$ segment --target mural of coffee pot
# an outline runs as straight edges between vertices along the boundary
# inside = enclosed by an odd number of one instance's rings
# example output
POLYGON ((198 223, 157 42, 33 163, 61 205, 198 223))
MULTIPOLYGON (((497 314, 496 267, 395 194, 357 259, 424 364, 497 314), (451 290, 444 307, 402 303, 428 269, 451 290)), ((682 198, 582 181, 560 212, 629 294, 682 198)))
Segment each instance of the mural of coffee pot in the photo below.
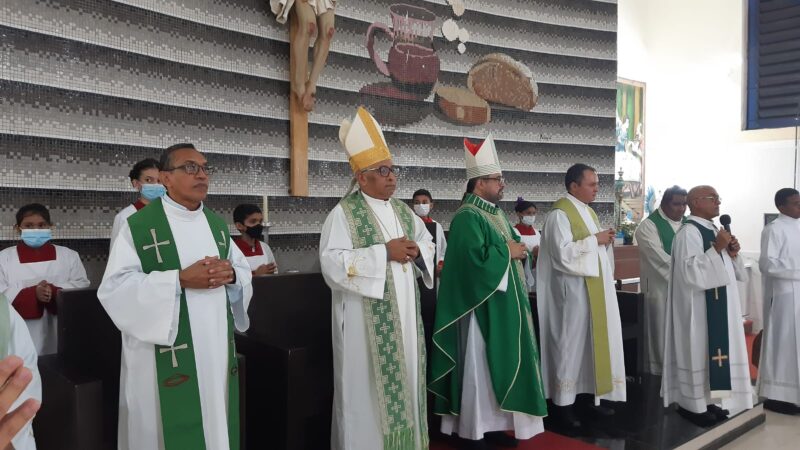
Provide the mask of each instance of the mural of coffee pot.
POLYGON ((393 28, 379 22, 372 23, 367 32, 366 47, 378 70, 384 75, 391 78, 392 82, 400 89, 425 97, 430 94, 437 80, 441 62, 433 46, 433 36, 436 17, 434 13, 426 9, 406 4, 394 4, 389 7, 393 28), (379 31, 387 34, 393 42, 388 54, 388 59, 385 63, 375 49, 375 37, 379 31))

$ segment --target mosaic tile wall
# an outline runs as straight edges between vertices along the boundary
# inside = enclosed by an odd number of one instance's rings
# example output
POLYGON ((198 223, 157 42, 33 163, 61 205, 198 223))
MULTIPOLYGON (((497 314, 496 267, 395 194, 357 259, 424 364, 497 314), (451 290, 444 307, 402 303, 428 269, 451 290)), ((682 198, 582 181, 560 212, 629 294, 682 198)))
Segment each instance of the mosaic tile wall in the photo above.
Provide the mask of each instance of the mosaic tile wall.
MULTIPOLYGON (((51 207, 57 242, 80 251, 94 284, 102 275, 114 213, 136 199, 126 175, 137 160, 158 155, 161 149, 176 142, 194 142, 221 171, 213 180, 208 205, 228 218, 237 203, 269 201, 270 241, 281 269, 318 270, 316 251, 322 221, 347 188, 350 170, 338 141, 338 124, 363 102, 358 90, 365 84, 384 81, 363 45, 368 26, 377 20, 388 24, 390 0, 342 0, 335 17, 337 32, 319 85, 316 109, 309 117, 310 198, 288 197, 288 35, 286 27, 276 22, 265 0, 2 0, 0 10, 0 248, 12 244, 15 210, 34 200, 51 207)), ((497 107, 489 124, 475 127, 456 126, 433 114, 422 121, 386 127, 386 136, 398 164, 406 167, 396 196, 407 199, 416 188, 429 188, 437 201, 433 216, 447 226, 464 188, 463 137, 479 139, 493 131, 508 183, 504 208, 511 213, 517 195, 538 202, 544 212, 563 191, 563 171, 574 162, 587 162, 599 170, 603 187, 596 206, 604 224, 613 216, 613 159, 616 65, 616 1, 564 0, 465 0, 467 11, 457 23, 471 33, 463 55, 441 35, 440 24, 454 15, 446 0, 405 0, 434 12, 437 18, 434 46, 441 62, 440 83, 465 84, 470 65, 484 53, 504 52, 530 67, 541 96, 532 113, 497 107)), ((377 47, 385 55, 388 41, 377 47)))

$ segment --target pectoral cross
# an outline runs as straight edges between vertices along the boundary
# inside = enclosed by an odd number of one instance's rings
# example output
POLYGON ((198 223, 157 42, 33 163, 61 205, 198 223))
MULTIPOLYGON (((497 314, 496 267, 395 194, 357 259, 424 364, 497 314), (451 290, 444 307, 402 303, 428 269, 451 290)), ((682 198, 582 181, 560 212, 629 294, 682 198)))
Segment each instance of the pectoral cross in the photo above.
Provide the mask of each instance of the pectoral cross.
POLYGON ((155 229, 150 229, 150 233, 154 243, 150 245, 146 245, 142 247, 143 250, 147 250, 153 248, 155 248, 158 263, 163 263, 163 261, 160 253, 159 246, 165 245, 169 245, 171 241, 167 240, 162 242, 158 242, 155 229))
POLYGON ((161 348, 158 353, 162 354, 168 352, 172 353, 171 358, 172 356, 172 367, 177 369, 178 365, 177 360, 175 352, 177 350, 188 349, 188 344, 185 343, 178 346, 172 346, 168 348, 161 348))
POLYGON ((721 353, 721 349, 718 348, 717 352, 717 356, 711 358, 713 362, 714 361, 717 361, 720 368, 723 367, 723 360, 729 359, 728 358, 728 356, 721 353))

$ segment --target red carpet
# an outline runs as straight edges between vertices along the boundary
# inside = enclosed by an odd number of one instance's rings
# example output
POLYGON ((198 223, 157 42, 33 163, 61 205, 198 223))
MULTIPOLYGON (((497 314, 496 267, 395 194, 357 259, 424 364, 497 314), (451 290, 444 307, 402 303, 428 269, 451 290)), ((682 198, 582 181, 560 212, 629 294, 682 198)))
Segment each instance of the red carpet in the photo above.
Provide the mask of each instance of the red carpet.
MULTIPOLYGON (((566 437, 547 431, 525 441, 520 441, 517 450, 597 450, 603 448, 574 439, 566 437)), ((446 443, 433 441, 430 446, 430 450, 457 450, 457 447, 446 443)))

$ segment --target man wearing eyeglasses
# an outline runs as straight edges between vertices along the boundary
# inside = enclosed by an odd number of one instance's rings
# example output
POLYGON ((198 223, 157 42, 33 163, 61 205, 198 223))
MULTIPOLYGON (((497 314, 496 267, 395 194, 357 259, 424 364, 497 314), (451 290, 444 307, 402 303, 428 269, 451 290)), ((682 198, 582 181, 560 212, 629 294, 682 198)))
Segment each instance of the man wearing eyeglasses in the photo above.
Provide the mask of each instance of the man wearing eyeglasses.
POLYGON ((608 426, 602 419, 615 414, 610 405, 600 405, 601 401, 626 401, 626 383, 622 341, 621 324, 614 281, 613 229, 602 229, 598 217, 589 204, 594 202, 599 189, 599 179, 595 168, 579 163, 569 167, 565 176, 566 195, 553 204, 544 224, 537 268, 537 305, 539 316, 542 357, 542 370, 547 397, 552 400, 551 417, 564 432, 573 433, 581 426, 581 419, 608 426))
POLYGON ((721 198, 712 186, 698 186, 688 191, 687 202, 691 213, 677 233, 673 241, 671 257, 671 272, 666 309, 665 342, 662 384, 661 390, 665 406, 678 402, 680 415, 699 426, 711 426, 727 418, 730 411, 736 413, 753 407, 752 391, 737 281, 746 279, 738 241, 726 229, 718 229, 711 220, 719 215, 721 198))
POLYGON ((528 256, 526 248, 499 207, 505 185, 492 137, 491 134, 480 144, 464 140, 468 185, 462 203, 451 222, 450 241, 442 274, 434 328, 429 389, 435 396, 435 413, 442 415, 441 431, 446 434, 456 434, 462 439, 461 448, 488 450, 491 445, 515 447, 518 439, 528 439, 544 431, 542 418, 546 415, 546 405, 542 388, 538 353, 522 263, 528 256), (514 438, 505 433, 513 429, 514 438))
POLYGON ((231 240, 225 220, 203 206, 214 170, 192 144, 177 144, 165 150, 161 157, 160 180, 168 192, 132 215, 122 226, 111 252, 97 297, 122 334, 120 415, 118 437, 119 449, 155 449, 178 450, 196 448, 239 450, 238 368, 233 340, 233 329, 246 330, 250 324, 246 312, 252 293, 250 268, 245 257, 231 240))
POLYGON ((421 219, 403 202, 392 197, 396 189, 399 168, 394 165, 380 126, 365 109, 360 108, 352 121, 344 120, 338 135, 348 155, 353 174, 352 186, 358 190, 347 194, 329 214, 322 228, 319 251, 322 274, 332 291, 332 329, 334 369, 334 398, 331 449, 338 450, 428 449, 425 377, 426 373, 423 325, 420 314, 417 278, 421 276, 429 289, 433 287, 434 247, 432 238, 421 219))

